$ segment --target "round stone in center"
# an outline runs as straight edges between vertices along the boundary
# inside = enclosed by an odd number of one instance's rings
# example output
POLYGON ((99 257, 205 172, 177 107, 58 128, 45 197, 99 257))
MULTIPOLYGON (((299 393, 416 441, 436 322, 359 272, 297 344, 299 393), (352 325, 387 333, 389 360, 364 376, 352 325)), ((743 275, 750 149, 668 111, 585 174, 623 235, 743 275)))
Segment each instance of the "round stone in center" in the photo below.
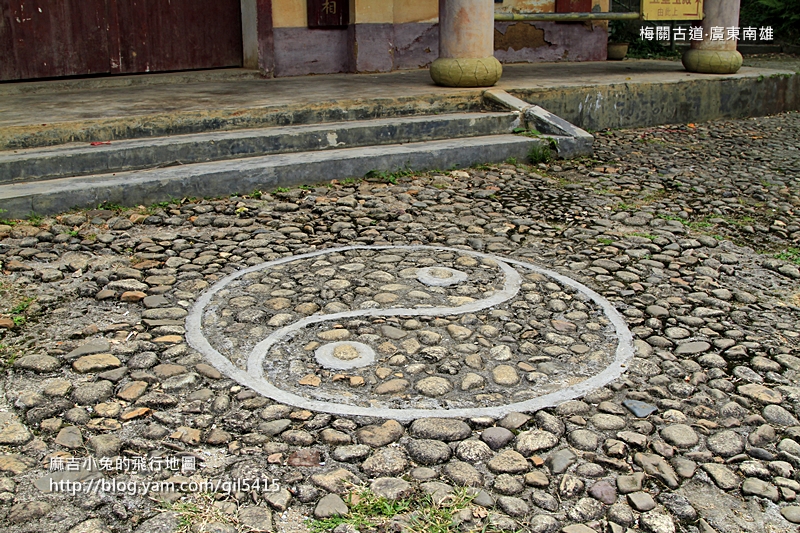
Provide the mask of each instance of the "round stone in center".
POLYGON ((368 366, 374 362, 375 358, 375 351, 369 346, 360 342, 346 341, 327 343, 319 348, 315 351, 315 359, 322 366, 329 369, 344 370, 368 366))
POLYGON ((332 353, 335 358, 342 360, 349 361, 358 358, 360 355, 357 349, 353 345, 349 344, 343 344, 334 348, 332 353))
POLYGON ((431 286, 445 287, 457 284, 467 280, 468 276, 465 272, 445 267, 425 267, 417 270, 417 280, 426 285, 431 286))

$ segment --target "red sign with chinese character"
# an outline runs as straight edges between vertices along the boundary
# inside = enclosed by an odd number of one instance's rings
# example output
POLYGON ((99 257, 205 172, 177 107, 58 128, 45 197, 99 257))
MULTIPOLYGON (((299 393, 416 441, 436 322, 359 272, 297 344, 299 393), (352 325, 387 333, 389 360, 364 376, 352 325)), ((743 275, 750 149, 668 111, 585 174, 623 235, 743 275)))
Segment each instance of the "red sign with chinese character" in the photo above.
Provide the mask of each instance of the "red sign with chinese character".
POLYGON ((349 0, 307 0, 307 16, 309 28, 343 28, 347 26, 349 22, 349 0))
POLYGON ((587 13, 591 12, 592 2, 591 0, 556 0, 556 13, 587 13))

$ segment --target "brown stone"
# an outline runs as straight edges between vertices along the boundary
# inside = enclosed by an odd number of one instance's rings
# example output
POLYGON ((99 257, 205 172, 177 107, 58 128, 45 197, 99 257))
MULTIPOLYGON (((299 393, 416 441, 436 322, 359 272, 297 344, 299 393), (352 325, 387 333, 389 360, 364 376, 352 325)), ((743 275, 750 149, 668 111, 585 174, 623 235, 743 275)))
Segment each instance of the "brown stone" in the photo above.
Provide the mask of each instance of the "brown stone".
POLYGON ((152 260, 146 260, 139 263, 132 265, 133 268, 137 270, 147 270, 157 268, 162 264, 160 262, 152 260))
POLYGON ((343 341, 350 337, 350 332, 345 329, 333 329, 326 331, 320 332, 316 335, 322 340, 327 341, 343 341))
POLYGON ((121 429, 121 424, 117 421, 113 419, 107 418, 94 418, 88 423, 86 427, 92 430, 99 431, 115 431, 121 429))
POLYGON ((217 369, 207 364, 202 363, 195 365, 195 370, 201 375, 210 379, 221 379, 222 375, 217 369))
POLYGON ((176 439, 187 444, 198 444, 201 438, 201 434, 200 430, 183 426, 181 426, 174 432, 170 436, 170 438, 176 439))
POLYGON ((32 268, 19 261, 15 260, 10 260, 5 263, 6 270, 14 272, 17 271, 23 271, 30 270, 32 268))
POLYGON ((15 324, 12 319, 5 317, 0 317, 0 328, 8 329, 12 329, 15 325, 15 324))
POLYGON ((23 473, 31 467, 23 461, 21 456, 14 454, 10 455, 0 455, 0 471, 6 472, 10 472, 13 474, 18 475, 23 473))
POLYGON ((125 412, 119 417, 124 421, 130 420, 136 418, 150 414, 152 411, 152 409, 143 407, 142 408, 138 408, 125 412))
POLYGON ((380 384, 376 387, 374 391, 377 394, 396 394, 401 392, 408 388, 410 384, 407 380, 403 379, 393 379, 380 384))
POLYGON ((380 447, 385 446, 400 439, 405 431, 402 425, 398 422, 394 420, 389 420, 379 426, 374 425, 370 426, 366 426, 360 429, 356 433, 356 437, 359 442, 374 447, 380 447))
POLYGON ((183 335, 163 335, 152 340, 156 343, 167 344, 175 344, 179 343, 183 341, 183 335))
POLYGON ((315 467, 320 465, 320 453, 318 450, 308 449, 299 449, 294 452, 288 457, 287 462, 288 465, 292 466, 315 467))
POLYGON ((0 445, 21 445, 30 441, 33 436, 29 430, 11 413, 5 412, 0 412, 0 445))
POLYGON ((141 381, 134 381, 125 385, 117 394, 118 397, 126 401, 131 402, 135 401, 144 393, 148 386, 147 382, 141 381))
POLYGON ((60 430, 60 431, 54 441, 57 444, 69 448, 79 448, 83 446, 83 440, 81 432, 79 428, 75 426, 68 426, 60 430))
POLYGON ((231 435, 227 432, 220 429, 215 428, 210 430, 206 437, 206 443, 213 445, 227 444, 232 439, 231 435))
POLYGON ((154 374, 160 379, 163 379, 178 375, 185 373, 188 369, 184 366, 175 364, 160 364, 152 368, 154 374))
POLYGON ((777 391, 756 383, 749 383, 738 387, 738 392, 742 395, 748 397, 765 404, 779 404, 783 402, 783 397, 781 393, 777 391))
POLYGON ((118 416, 121 411, 121 404, 116 402, 106 402, 104 403, 100 403, 94 406, 95 413, 102 417, 110 417, 112 418, 118 416))
POLYGON ((317 376, 313 374, 308 374, 299 380, 298 383, 299 385, 303 385, 316 387, 320 385, 321 379, 317 376))
POLYGON ((120 367, 121 363, 119 359, 111 354, 102 354, 97 354, 84 356, 74 361, 72 366, 75 371, 81 373, 97 372, 120 367))
POLYGON ((124 302, 128 302, 133 303, 138 302, 142 300, 147 296, 146 293, 139 291, 126 291, 121 295, 120 300, 124 302))

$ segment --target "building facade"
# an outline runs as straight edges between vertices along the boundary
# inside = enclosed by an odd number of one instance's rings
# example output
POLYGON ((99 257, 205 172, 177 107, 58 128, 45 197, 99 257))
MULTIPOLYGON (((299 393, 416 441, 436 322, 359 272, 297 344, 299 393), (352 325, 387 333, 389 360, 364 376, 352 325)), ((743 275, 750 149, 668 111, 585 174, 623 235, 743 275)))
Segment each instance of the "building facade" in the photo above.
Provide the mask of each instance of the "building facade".
MULTIPOLYGON (((256 68, 268 76, 291 76, 345 72, 383 72, 426 67, 439 57, 439 0, 169 0, 65 0, 57 3, 44 0, 0 0, 0 81, 75 76, 136 73, 231 67, 256 68)), ((502 63, 550 61, 594 61, 606 58, 607 23, 602 21, 582 22, 514 22, 496 22, 494 26, 494 56, 502 63)), ((546 0, 505 0, 493 3, 495 12, 522 12, 541 13, 571 10, 608 11, 607 0, 546 0)))

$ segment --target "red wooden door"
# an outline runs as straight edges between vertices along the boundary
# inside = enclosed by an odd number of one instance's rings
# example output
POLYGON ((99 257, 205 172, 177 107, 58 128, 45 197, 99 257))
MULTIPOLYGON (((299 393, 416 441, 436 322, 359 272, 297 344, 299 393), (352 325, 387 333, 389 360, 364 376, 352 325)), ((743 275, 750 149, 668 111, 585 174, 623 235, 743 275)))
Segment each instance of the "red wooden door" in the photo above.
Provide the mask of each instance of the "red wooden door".
POLYGON ((132 73, 242 66, 242 44, 240 0, 0 0, 0 80, 9 80, 110 73, 132 73))

